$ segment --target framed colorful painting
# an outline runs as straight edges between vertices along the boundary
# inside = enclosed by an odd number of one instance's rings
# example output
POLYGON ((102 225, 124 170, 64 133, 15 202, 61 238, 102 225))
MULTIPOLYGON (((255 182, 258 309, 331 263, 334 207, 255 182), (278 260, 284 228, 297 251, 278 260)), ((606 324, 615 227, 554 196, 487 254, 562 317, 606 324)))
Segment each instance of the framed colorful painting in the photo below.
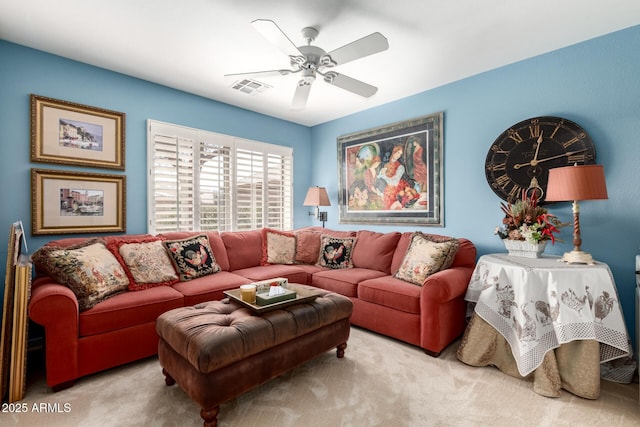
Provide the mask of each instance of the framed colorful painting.
POLYGON ((35 95, 31 95, 31 160, 35 162, 52 163, 124 170, 125 166, 125 114, 118 112, 74 103, 35 95))
POLYGON ((338 137, 339 193, 340 223, 401 224, 415 224, 431 226, 443 226, 443 131, 443 112, 433 114, 338 137))
POLYGON ((125 184, 127 178, 123 175, 99 174, 53 170, 31 169, 32 191, 32 235, 56 234, 126 232, 125 184))

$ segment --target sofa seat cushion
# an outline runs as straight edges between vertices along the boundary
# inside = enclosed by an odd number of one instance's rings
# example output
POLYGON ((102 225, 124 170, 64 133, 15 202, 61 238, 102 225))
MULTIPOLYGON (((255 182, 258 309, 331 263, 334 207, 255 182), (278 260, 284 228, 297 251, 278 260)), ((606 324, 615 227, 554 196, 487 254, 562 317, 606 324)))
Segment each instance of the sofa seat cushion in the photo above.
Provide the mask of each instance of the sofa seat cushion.
POLYGON ((274 264, 272 265, 250 267, 233 271, 233 273, 247 278, 253 281, 260 281, 280 277, 286 278, 291 283, 310 284, 310 274, 298 265, 274 264))
POLYGON ((385 273, 379 271, 359 268, 353 268, 349 269, 329 269, 313 274, 312 281, 312 285, 330 291, 349 297, 357 297, 358 293, 357 289, 360 282, 370 279, 385 276, 385 273))
POLYGON ((359 284, 357 297, 361 300, 409 313, 420 314, 420 302, 421 288, 405 281, 389 276, 381 277, 363 281, 359 284))
POLYGON ((189 306, 203 302, 215 300, 220 300, 225 298, 223 291, 239 288, 240 286, 252 282, 249 279, 231 272, 221 271, 214 274, 200 277, 187 282, 181 282, 173 285, 173 288, 184 296, 184 305, 189 306))
POLYGON ((94 306, 90 309, 80 313, 79 330, 80 337, 91 336, 155 321, 159 315, 169 310, 183 306, 183 295, 168 286, 161 286, 134 292, 126 292, 112 297, 94 306))
POLYGON ((327 269, 328 268, 317 266, 319 265, 311 264, 298 264, 297 267, 307 272, 309 280, 308 284, 311 284, 311 276, 316 273, 322 271, 326 271, 327 269))

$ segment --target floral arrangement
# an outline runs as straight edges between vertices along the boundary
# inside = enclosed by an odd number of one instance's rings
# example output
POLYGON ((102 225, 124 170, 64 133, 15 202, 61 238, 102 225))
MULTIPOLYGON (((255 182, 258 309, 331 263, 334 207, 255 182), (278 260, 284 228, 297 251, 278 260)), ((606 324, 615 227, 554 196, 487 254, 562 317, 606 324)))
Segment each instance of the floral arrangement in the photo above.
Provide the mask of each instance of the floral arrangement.
POLYGON ((548 213, 547 209, 537 205, 538 200, 535 194, 530 197, 528 197, 524 189, 521 199, 512 204, 501 203, 501 209, 505 214, 502 227, 496 227, 494 234, 497 234, 501 239, 522 240, 535 244, 545 240, 551 240, 553 245, 556 240, 554 233, 558 233, 561 227, 566 226, 568 223, 563 223, 554 215, 548 213))

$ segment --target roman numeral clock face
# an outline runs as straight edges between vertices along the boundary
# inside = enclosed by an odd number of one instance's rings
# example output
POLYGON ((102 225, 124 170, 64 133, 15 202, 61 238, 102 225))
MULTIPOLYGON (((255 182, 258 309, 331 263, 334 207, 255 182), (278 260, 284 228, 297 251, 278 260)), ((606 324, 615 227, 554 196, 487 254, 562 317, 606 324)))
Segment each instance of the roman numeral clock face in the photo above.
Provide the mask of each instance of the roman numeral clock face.
POLYGON ((485 170, 487 181, 495 193, 502 199, 509 202, 514 202, 522 197, 522 191, 526 190, 529 196, 536 194, 540 201, 544 201, 547 186, 549 169, 576 164, 595 164, 595 148, 589 135, 577 124, 564 118, 548 116, 533 118, 521 121, 503 132, 491 146, 486 157, 485 170))

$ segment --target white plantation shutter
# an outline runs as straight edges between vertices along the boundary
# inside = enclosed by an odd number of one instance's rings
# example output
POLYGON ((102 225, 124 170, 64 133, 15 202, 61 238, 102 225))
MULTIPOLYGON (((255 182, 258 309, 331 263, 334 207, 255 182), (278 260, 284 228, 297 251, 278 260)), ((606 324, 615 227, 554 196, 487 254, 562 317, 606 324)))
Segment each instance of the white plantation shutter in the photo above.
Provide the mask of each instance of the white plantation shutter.
POLYGON ((236 168, 235 179, 236 188, 235 195, 235 213, 237 230, 249 230, 263 227, 264 183, 265 164, 264 159, 264 153, 257 151, 253 151, 250 147, 244 148, 240 148, 236 146, 235 155, 236 168))
POLYGON ((222 231, 258 229, 266 226, 279 229, 291 229, 293 222, 292 213, 293 157, 292 148, 233 138, 229 136, 149 120, 148 126, 148 162, 149 166, 148 201, 149 233, 159 233, 169 231, 196 231, 213 230, 222 231))
POLYGON ((231 138, 221 135, 207 133, 200 136, 200 141, 199 196, 199 205, 197 209, 199 216, 199 230, 210 231, 229 231, 233 229, 233 224, 231 212, 232 176, 232 142, 231 138))
POLYGON ((154 232, 158 233, 166 231, 194 229, 194 159, 196 155, 194 148, 196 135, 183 129, 172 130, 161 127, 156 127, 152 138, 153 156, 150 160, 149 191, 154 208, 149 209, 150 219, 154 232))
POLYGON ((267 164, 266 207, 266 227, 283 230, 291 228, 293 223, 293 202, 292 197, 293 179, 292 156, 288 155, 273 153, 269 153, 266 158, 267 164))

